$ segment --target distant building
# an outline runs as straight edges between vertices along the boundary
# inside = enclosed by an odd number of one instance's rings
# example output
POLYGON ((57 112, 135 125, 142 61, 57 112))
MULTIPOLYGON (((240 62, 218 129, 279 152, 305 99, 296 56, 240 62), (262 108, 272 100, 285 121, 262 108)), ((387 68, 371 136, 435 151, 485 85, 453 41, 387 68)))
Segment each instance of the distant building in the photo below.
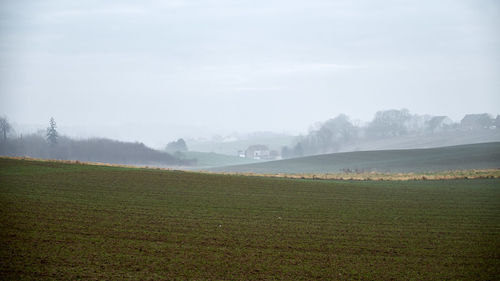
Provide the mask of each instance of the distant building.
POLYGON ((238 157, 243 158, 247 157, 246 156, 244 151, 242 150, 238 150, 238 157))
POLYGON ((268 160, 271 158, 270 155, 270 151, 268 147, 264 145, 252 145, 247 148, 245 152, 245 157, 247 158, 259 160, 268 160))
POLYGON ((461 121, 460 125, 462 129, 470 130, 477 129, 483 129, 490 128, 493 124, 493 120, 490 116, 489 114, 485 113, 481 114, 468 114, 464 116, 464 117, 461 121))

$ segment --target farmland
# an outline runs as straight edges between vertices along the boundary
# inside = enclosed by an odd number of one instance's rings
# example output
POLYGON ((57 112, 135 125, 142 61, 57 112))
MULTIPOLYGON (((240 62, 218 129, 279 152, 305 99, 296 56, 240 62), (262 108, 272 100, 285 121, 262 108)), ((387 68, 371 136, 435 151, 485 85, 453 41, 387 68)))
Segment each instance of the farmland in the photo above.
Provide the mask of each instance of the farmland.
POLYGON ((293 279, 298 280, 326 279, 349 280, 494 280, 500 275, 500 179, 413 181, 337 181, 256 177, 85 165, 0 158, 0 276, 1 280, 86 279, 156 280, 160 279, 219 280, 293 279))
POLYGON ((328 154, 252 164, 230 166, 213 168, 212 171, 223 172, 235 172, 268 174, 273 173, 299 174, 304 173, 314 173, 318 174, 337 173, 347 170, 353 171, 387 173, 404 173, 417 172, 422 173, 444 171, 478 169, 493 169, 500 168, 500 142, 493 142, 424 149, 411 149, 364 151, 349 152, 328 154))

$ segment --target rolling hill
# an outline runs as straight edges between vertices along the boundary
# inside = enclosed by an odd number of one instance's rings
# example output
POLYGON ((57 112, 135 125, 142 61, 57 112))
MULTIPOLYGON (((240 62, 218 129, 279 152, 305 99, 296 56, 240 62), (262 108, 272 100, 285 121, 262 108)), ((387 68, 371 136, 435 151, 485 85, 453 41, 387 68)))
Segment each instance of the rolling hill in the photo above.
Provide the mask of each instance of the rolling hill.
POLYGON ((389 150, 365 151, 338 153, 297 158, 254 164, 221 167, 212 169, 212 171, 223 172, 279 173, 339 173, 346 170, 368 172, 423 172, 470 169, 500 168, 500 142, 474 144, 425 149, 389 150))
POLYGON ((483 143, 498 142, 500 141, 500 130, 484 129, 477 129, 472 132, 459 130, 457 131, 450 131, 438 132, 430 134, 421 135, 421 134, 406 135, 394 137, 354 142, 350 144, 343 145, 338 152, 364 151, 396 149, 414 149, 433 148, 462 145, 483 143))

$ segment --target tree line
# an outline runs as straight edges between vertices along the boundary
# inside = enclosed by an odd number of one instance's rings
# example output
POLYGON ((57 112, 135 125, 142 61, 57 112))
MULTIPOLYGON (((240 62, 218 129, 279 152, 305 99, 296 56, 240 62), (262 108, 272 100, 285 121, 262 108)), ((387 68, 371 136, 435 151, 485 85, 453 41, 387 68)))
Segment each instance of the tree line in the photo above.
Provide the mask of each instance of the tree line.
POLYGON ((50 159, 71 160, 120 164, 184 166, 197 164, 195 159, 181 159, 169 153, 152 149, 141 143, 123 142, 104 138, 74 139, 60 135, 57 129, 57 125, 53 117, 49 121, 49 125, 46 130, 33 134, 14 136, 12 127, 6 117, 0 118, 0 128, 2 139, 0 143, 0 155, 9 156, 15 156, 50 159))
POLYGON ((442 132, 495 129, 500 129, 500 114, 495 118, 488 114, 468 114, 459 122, 454 122, 446 116, 435 116, 411 114, 407 109, 398 110, 392 109, 377 112, 372 121, 364 125, 359 125, 358 122, 353 122, 347 115, 342 114, 321 124, 316 128, 311 130, 307 135, 299 137, 296 143, 292 146, 286 146, 282 148, 281 154, 283 158, 289 158, 338 152, 344 145, 364 141, 377 140, 412 135, 418 135, 420 136, 431 135, 442 132))

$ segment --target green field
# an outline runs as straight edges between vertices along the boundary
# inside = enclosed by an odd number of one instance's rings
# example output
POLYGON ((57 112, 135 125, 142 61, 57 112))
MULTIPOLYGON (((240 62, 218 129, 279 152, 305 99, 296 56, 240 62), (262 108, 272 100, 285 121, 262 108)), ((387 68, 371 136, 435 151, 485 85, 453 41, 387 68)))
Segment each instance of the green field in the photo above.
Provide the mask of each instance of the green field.
POLYGON ((500 142, 487 143, 423 149, 389 150, 365 151, 328 154, 261 163, 221 167, 210 170, 220 172, 262 173, 266 174, 277 173, 338 173, 346 169, 353 171, 358 170, 362 172, 377 172, 388 173, 429 172, 455 170, 480 169, 490 169, 500 168, 500 142))
POLYGON ((194 169, 203 169, 220 166, 234 165, 254 163, 260 162, 260 161, 247 158, 243 158, 239 157, 215 153, 205 152, 187 151, 183 153, 187 159, 196 159, 197 161, 196 165, 192 167, 187 168, 194 169))
POLYGON ((357 280, 498 280, 500 273, 500 179, 432 181, 388 181, 378 182, 334 181, 214 175, 184 172, 97 166, 7 159, 0 159, 0 280, 88 279, 95 280, 223 280, 357 280))

